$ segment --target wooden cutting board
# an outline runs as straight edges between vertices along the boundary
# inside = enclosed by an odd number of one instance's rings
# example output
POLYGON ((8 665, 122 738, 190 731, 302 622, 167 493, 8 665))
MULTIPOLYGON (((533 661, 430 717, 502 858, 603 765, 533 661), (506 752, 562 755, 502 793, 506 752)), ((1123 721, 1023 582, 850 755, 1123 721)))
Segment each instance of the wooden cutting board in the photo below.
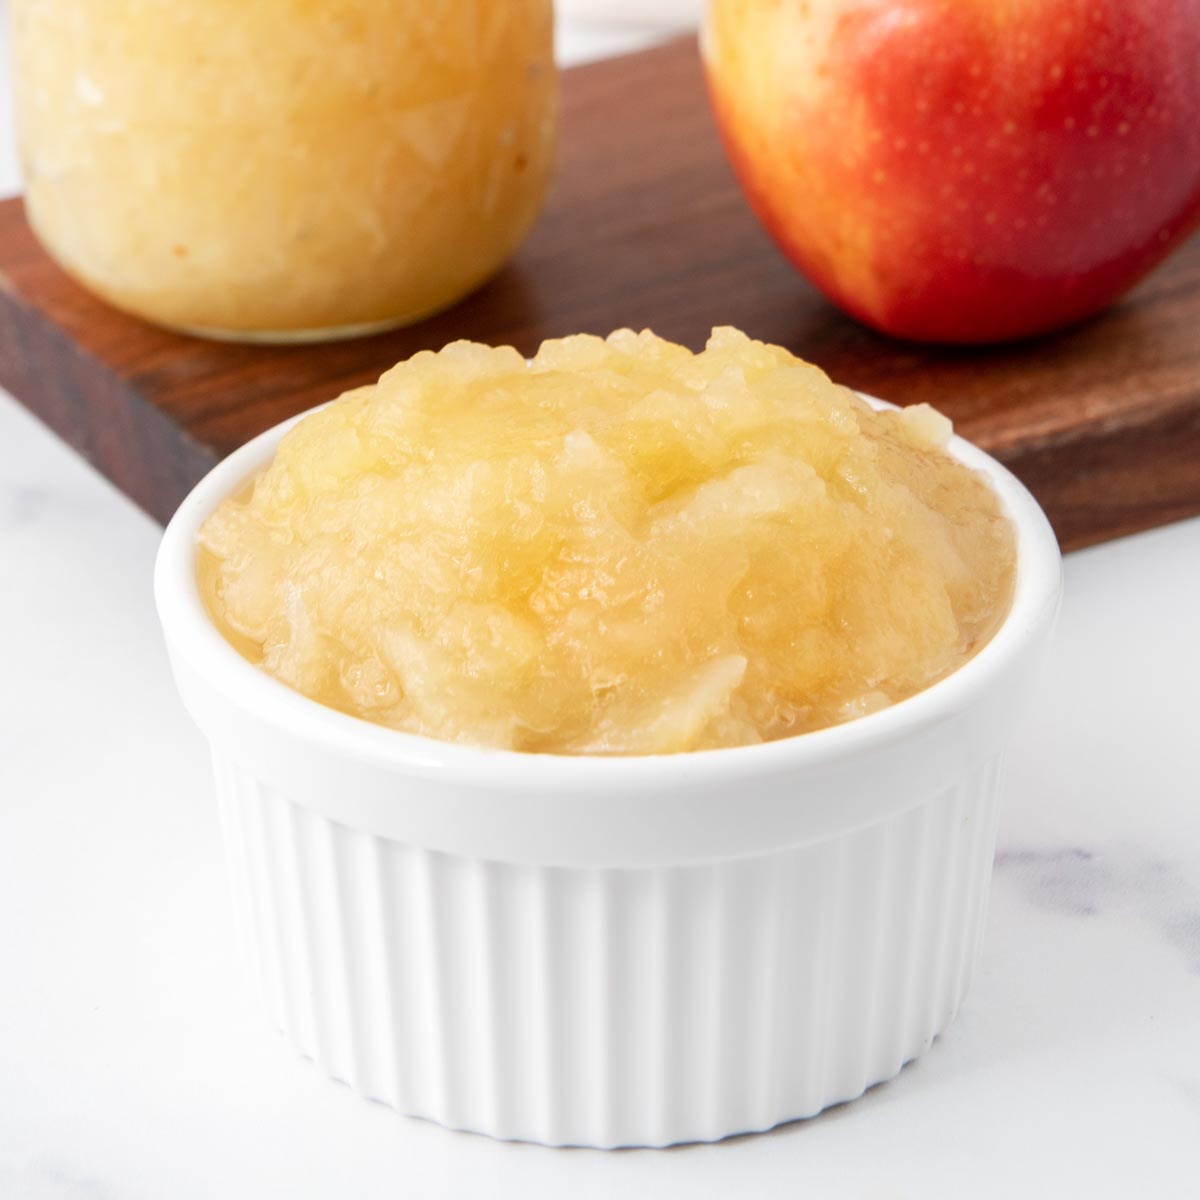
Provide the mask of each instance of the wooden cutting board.
POLYGON ((370 379, 403 356, 459 337, 510 343, 529 354, 543 337, 643 325, 698 349, 713 324, 736 324, 758 338, 784 344, 855 388, 901 403, 928 401, 952 417, 958 430, 1005 461, 1042 500, 1065 547, 1078 547, 1200 512, 1200 237, 1194 239, 1115 309, 1063 334, 989 350, 936 349, 895 342, 870 333, 836 312, 785 263, 748 211, 727 167, 710 118, 694 40, 688 40, 565 72, 564 129, 557 179, 547 208, 526 244, 500 276, 457 308, 415 327, 375 338, 314 347, 272 348, 224 345, 172 335, 111 310, 73 284, 40 250, 26 224, 19 199, 0 203, 0 382, 147 511, 164 522, 197 479, 219 459, 265 427, 370 379))

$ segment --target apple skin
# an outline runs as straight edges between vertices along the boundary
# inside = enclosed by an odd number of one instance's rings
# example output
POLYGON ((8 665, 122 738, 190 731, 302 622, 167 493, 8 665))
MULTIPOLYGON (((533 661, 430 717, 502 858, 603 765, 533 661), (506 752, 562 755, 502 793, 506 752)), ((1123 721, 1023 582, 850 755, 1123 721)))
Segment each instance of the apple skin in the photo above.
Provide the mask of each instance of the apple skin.
POLYGON ((1113 301, 1180 244, 1200 220, 1200 0, 711 0, 702 43, 714 111, 729 157, 754 210, 788 257, 831 300, 866 325, 901 338, 950 343, 994 342, 1044 332, 1084 318, 1113 301))

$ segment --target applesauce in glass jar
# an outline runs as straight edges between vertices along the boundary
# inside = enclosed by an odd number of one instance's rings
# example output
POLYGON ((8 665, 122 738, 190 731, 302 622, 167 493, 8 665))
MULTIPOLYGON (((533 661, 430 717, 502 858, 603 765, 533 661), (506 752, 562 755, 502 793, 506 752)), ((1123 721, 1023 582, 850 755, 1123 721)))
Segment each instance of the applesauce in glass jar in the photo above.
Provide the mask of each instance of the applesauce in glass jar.
POLYGON ((542 202, 552 163, 557 115, 550 0, 84 0, 11 0, 18 130, 29 220, 46 249, 73 277, 117 307, 176 330, 235 340, 291 341, 349 336, 414 321, 460 299, 500 267, 530 226, 542 202))

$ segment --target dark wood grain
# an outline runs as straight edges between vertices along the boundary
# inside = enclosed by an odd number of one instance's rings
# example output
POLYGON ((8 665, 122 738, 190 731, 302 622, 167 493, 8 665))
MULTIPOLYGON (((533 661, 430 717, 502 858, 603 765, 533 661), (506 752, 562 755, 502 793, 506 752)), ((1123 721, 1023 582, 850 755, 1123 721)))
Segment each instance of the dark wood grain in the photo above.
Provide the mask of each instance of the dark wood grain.
POLYGON ((779 256, 747 210, 721 153, 709 115, 694 43, 690 39, 644 53, 572 70, 564 78, 564 133, 557 180, 545 213, 511 265, 457 308, 421 325, 380 337, 317 347, 271 348, 224 345, 176 336, 116 313, 75 286, 38 248, 17 200, 0 203, 0 382, 149 512, 164 521, 202 472, 245 440, 285 417, 374 377, 399 358, 459 337, 513 344, 528 353, 546 336, 641 325, 698 348, 713 324, 736 324, 755 336, 789 346, 853 387, 903 403, 929 400, 953 418, 959 430, 1009 464, 1043 502, 1065 547, 1077 547, 1200 512, 1200 240, 1194 239, 1114 310, 1060 335, 983 351, 926 348, 883 339, 852 323, 826 304, 779 256))

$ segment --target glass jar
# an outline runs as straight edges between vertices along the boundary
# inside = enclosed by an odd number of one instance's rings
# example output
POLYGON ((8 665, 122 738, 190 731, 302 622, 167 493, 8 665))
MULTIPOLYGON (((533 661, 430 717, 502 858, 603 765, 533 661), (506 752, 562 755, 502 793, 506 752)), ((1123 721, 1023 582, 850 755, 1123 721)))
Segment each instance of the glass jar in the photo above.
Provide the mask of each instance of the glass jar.
POLYGON ((189 333, 240 340, 287 341, 350 336, 408 323, 449 305, 480 284, 509 256, 538 213, 550 172, 558 117, 549 0, 30 0, 11 0, 18 125, 29 220, 48 252, 80 282, 122 310, 189 333))

